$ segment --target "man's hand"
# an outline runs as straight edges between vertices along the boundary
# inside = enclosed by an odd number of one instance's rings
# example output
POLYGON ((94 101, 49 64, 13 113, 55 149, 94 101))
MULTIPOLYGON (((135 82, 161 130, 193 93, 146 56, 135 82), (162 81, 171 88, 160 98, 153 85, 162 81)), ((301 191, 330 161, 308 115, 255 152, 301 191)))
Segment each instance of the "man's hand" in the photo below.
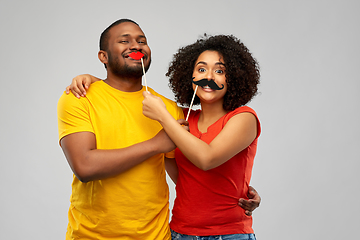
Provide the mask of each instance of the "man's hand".
POLYGON ((240 198, 238 203, 244 210, 245 208, 245 214, 249 216, 251 216, 253 211, 258 207, 259 207, 261 201, 261 197, 253 187, 249 186, 248 196, 249 200, 248 200, 241 198, 240 198))
POLYGON ((189 130, 189 125, 188 121, 187 121, 184 119, 178 119, 177 121, 179 124, 183 126, 183 128, 187 130, 188 132, 189 130))

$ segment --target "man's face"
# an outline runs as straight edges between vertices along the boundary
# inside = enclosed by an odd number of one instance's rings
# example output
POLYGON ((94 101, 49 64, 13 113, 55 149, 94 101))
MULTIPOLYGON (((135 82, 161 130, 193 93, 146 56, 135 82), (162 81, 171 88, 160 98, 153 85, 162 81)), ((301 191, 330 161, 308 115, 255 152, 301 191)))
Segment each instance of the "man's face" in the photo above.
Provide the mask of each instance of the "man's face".
POLYGON ((107 69, 111 71, 116 75, 124 77, 137 78, 141 77, 143 74, 141 60, 135 60, 128 56, 132 52, 136 52, 138 51, 144 54, 143 60, 144 64, 145 71, 147 71, 150 65, 151 59, 151 50, 147 44, 147 40, 143 32, 140 27, 133 23, 128 22, 124 22, 111 28, 109 32, 110 35, 108 49, 107 51, 108 57, 107 69))

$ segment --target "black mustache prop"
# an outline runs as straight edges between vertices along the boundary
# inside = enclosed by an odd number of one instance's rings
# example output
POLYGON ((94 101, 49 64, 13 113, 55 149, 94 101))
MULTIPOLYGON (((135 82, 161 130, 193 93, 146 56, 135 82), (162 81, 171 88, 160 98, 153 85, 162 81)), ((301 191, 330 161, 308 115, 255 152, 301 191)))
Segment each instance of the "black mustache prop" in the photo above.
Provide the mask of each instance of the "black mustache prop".
MULTIPOLYGON (((212 79, 209 80, 205 78, 197 81, 192 80, 192 82, 196 85, 198 85, 202 87, 207 86, 209 86, 211 89, 216 90, 220 90, 224 88, 224 86, 222 83, 222 87, 220 87, 215 83, 216 82, 212 79)), ((193 79, 196 77, 191 78, 193 79)))

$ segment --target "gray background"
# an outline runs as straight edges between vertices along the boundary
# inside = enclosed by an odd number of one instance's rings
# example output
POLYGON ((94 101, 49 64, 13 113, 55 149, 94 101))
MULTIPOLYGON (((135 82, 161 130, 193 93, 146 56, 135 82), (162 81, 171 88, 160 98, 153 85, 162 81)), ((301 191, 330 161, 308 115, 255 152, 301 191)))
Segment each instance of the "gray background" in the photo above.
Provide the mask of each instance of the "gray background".
MULTIPOLYGON (((254 212, 254 229, 258 239, 357 239, 359 225, 359 175, 360 120, 359 45, 359 1, 336 1, 314 0, 292 1, 287 0, 271 1, 59 1, 2 1, 0 9, 1 55, 0 133, 0 181, 1 187, 0 210, 0 239, 64 239, 66 228, 72 177, 72 173, 58 144, 56 105, 60 96, 73 77, 82 73, 90 73, 102 78, 106 76, 104 67, 97 58, 99 35, 106 27, 119 18, 131 18, 138 22, 146 34, 152 51, 153 63, 147 75, 148 84, 162 94, 173 99, 164 75, 173 54, 179 47, 193 42, 205 32, 212 34, 234 34, 246 44, 260 63, 262 75, 260 93, 250 104, 257 112, 263 125, 253 172, 252 185, 260 192, 262 199, 261 207, 254 212)), ((171 203, 174 197, 174 186, 170 183, 171 203)))

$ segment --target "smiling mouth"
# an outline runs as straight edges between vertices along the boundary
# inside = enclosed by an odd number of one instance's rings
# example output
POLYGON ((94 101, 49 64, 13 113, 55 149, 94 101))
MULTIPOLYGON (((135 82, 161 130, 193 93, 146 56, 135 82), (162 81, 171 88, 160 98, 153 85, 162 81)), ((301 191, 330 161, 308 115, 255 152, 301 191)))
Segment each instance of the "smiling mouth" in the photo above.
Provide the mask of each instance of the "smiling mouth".
POLYGON ((139 59, 134 59, 128 56, 126 58, 130 59, 134 61, 142 61, 139 59))
POLYGON ((208 92, 213 91, 215 90, 211 89, 208 85, 200 87, 205 91, 208 92))
POLYGON ((138 52, 130 52, 129 54, 125 55, 125 58, 128 58, 135 61, 141 61, 141 59, 144 59, 145 61, 146 58, 145 54, 141 53, 143 52, 136 51, 138 52))

